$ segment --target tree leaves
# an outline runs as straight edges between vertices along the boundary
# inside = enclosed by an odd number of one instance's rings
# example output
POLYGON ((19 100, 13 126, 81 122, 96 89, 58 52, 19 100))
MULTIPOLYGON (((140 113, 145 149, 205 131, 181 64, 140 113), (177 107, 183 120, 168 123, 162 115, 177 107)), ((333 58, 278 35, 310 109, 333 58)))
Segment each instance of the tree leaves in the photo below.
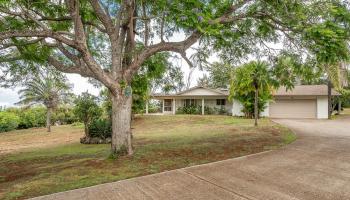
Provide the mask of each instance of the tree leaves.
POLYGON ((229 99, 231 100, 235 99, 241 102, 244 108, 241 112, 245 112, 247 116, 251 116, 254 111, 254 95, 257 88, 259 96, 258 100, 258 107, 260 112, 264 110, 268 101, 272 98, 272 91, 275 86, 276 82, 273 78, 272 72, 269 68, 268 63, 261 61, 252 61, 241 66, 235 69, 232 75, 230 87, 230 92, 229 99))
POLYGON ((54 70, 44 69, 34 76, 25 84, 23 89, 19 91, 21 101, 16 104, 20 104, 25 105, 42 104, 49 108, 56 108, 59 103, 65 102, 69 98, 71 94, 69 92, 71 86, 67 82, 67 78, 60 73, 54 70))

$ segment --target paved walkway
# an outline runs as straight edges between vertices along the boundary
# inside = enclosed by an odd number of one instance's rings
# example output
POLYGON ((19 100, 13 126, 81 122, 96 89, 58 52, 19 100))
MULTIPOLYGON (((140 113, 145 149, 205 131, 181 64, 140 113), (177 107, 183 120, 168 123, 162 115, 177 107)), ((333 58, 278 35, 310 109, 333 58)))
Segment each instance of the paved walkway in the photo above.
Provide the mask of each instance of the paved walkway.
POLYGON ((228 199, 232 200, 239 199, 279 199, 303 199, 318 200, 327 199, 331 200, 350 199, 350 119, 343 118, 336 120, 276 120, 276 122, 289 126, 298 134, 298 140, 292 144, 282 149, 224 161, 197 166, 126 180, 40 197, 35 199, 53 199, 58 200, 81 199, 116 199, 121 200, 128 199, 132 200, 139 199, 228 199))

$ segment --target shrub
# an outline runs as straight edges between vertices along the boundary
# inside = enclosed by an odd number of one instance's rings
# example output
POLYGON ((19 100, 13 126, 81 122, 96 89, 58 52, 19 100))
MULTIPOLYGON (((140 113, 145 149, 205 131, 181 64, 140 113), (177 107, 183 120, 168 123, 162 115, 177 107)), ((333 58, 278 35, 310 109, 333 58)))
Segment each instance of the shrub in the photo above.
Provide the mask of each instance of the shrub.
MULTIPOLYGON (((243 106, 242 110, 241 110, 245 115, 245 117, 250 118, 254 118, 254 109, 255 93, 253 92, 251 92, 246 95, 242 95, 236 99, 239 101, 240 101, 243 106)), ((266 91, 263 93, 259 93, 258 104, 258 112, 259 114, 265 110, 267 106, 267 102, 271 99, 271 94, 266 91)))
POLYGON ((72 108, 68 107, 58 107, 60 108, 56 109, 52 116, 52 121, 55 122, 60 122, 62 124, 71 124, 77 122, 78 120, 77 116, 74 113, 72 108))
POLYGON ((23 129, 25 129, 35 127, 42 127, 46 125, 46 108, 42 107, 34 107, 36 108, 25 109, 21 109, 18 114, 20 121, 18 127, 18 128, 23 129))
POLYGON ((210 106, 205 106, 204 109, 205 114, 208 115, 215 114, 216 113, 214 108, 208 107, 210 106))
POLYGON ((112 136, 112 124, 110 120, 104 119, 95 119, 90 123, 88 127, 89 133, 89 137, 96 137, 104 139, 112 136))
POLYGON ((223 114, 227 114, 227 109, 226 111, 225 107, 220 107, 218 110, 218 114, 223 115, 223 114))
POLYGON ((0 112, 0 132, 4 132, 13 130, 17 128, 20 121, 19 117, 16 114, 8 112, 0 112))
MULTIPOLYGON (((176 114, 200 114, 202 113, 202 109, 200 105, 198 106, 189 106, 179 107, 176 112, 176 114)), ((219 108, 215 107, 204 106, 204 114, 209 115, 215 114, 219 114, 224 115, 222 114, 227 114, 227 110, 223 107, 219 108)))
MULTIPOLYGON (((18 129, 25 129, 35 127, 42 127, 46 126, 46 116, 47 110, 45 107, 41 106, 35 106, 37 107, 27 108, 10 108, 6 109, 6 113, 11 113, 19 117, 18 129)), ((77 117, 74 115, 73 110, 72 108, 60 107, 52 114, 52 121, 55 122, 59 121, 62 124, 70 124, 78 121, 77 117)))
POLYGON ((148 108, 148 112, 151 113, 157 113, 162 112, 162 103, 159 101, 150 100, 149 103, 148 108))
POLYGON ((97 101, 97 97, 86 92, 84 92, 76 98, 74 102, 75 104, 73 111, 75 115, 78 119, 84 123, 84 127, 85 134, 86 136, 90 136, 89 132, 89 127, 91 123, 101 117, 102 110, 99 106, 97 101))
POLYGON ((176 112, 178 114, 201 114, 201 106, 198 106, 193 105, 189 106, 179 107, 176 112))
POLYGON ((161 109, 158 107, 154 107, 156 106, 152 107, 154 106, 150 107, 149 106, 148 112, 151 113, 156 113, 161 112, 161 109))
MULTIPOLYGON (((340 106, 343 108, 350 108, 350 87, 347 87, 345 88, 341 90, 340 89, 341 96, 337 97, 334 98, 334 101, 339 102, 340 99, 342 105, 340 106)), ((350 70, 349 72, 349 83, 350 81, 350 70)))

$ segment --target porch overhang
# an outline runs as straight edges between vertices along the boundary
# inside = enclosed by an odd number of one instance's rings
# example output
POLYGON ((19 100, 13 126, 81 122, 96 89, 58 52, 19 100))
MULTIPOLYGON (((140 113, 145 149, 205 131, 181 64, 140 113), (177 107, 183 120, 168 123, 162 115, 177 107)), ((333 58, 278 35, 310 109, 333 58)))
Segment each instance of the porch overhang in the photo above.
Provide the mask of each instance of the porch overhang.
POLYGON ((177 108, 176 103, 180 101, 181 102, 189 100, 188 102, 191 102, 191 100, 196 100, 197 104, 201 106, 201 113, 204 114, 205 109, 205 104, 208 100, 208 102, 213 102, 213 100, 224 99, 228 99, 229 93, 227 89, 213 89, 200 86, 197 86, 181 92, 178 92, 174 94, 155 93, 151 95, 150 94, 150 99, 160 100, 162 103, 162 112, 167 114, 170 113, 175 114, 177 108), (172 107, 169 106, 172 105, 172 107))
POLYGON ((167 99, 204 99, 224 99, 228 98, 228 95, 153 95, 149 97, 152 99, 160 100, 167 99))

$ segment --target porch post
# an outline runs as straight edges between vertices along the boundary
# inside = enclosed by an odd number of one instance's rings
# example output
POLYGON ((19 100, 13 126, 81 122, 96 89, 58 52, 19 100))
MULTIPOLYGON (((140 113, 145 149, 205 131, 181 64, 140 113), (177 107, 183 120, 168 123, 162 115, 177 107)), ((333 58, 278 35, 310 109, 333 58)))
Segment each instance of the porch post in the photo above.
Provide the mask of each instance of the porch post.
POLYGON ((202 98, 202 108, 201 106, 202 110, 202 115, 204 115, 204 98, 202 98))
POLYGON ((175 116, 176 112, 176 99, 174 97, 173 102, 173 113, 175 116))
POLYGON ((342 113, 341 112, 341 105, 342 107, 341 103, 341 99, 339 99, 338 104, 338 114, 342 113))
POLYGON ((146 102, 146 114, 149 114, 148 110, 149 104, 148 99, 146 102))
POLYGON ((165 100, 163 98, 162 105, 162 112, 164 115, 164 108, 165 104, 164 106, 165 100))

